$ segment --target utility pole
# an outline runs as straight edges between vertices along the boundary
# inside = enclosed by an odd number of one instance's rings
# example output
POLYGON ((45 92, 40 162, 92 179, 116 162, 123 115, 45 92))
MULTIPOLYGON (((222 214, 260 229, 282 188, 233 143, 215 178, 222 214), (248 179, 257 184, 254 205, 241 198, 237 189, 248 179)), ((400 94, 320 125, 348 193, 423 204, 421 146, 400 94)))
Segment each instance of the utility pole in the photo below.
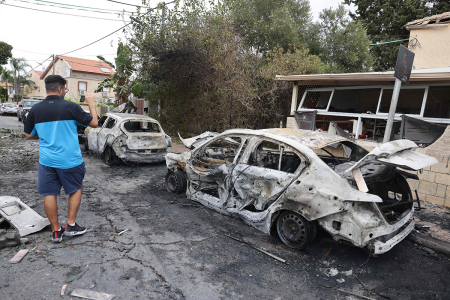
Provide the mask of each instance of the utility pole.
POLYGON ((55 56, 53 53, 52 57, 53 55, 53 73, 51 74, 55 75, 55 56))
POLYGON ((402 83, 409 83, 409 80, 412 68, 414 58, 415 54, 402 45, 400 47, 398 54, 395 72, 394 75, 396 79, 392 96, 390 108, 384 136, 383 143, 389 142, 398 101, 398 99, 402 83))

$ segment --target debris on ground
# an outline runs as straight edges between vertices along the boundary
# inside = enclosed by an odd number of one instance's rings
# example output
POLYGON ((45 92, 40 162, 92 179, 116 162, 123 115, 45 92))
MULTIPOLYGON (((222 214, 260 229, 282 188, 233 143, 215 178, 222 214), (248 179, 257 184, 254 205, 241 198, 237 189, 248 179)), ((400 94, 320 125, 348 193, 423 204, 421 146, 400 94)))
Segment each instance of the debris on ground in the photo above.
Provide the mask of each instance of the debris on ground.
POLYGON ((346 276, 352 276, 353 272, 352 270, 347 270, 349 271, 343 271, 342 273, 346 276))
POLYGON ((340 284, 341 284, 345 282, 345 279, 341 278, 342 279, 336 279, 336 282, 340 284))
POLYGON ((263 253, 275 259, 284 263, 286 263, 286 260, 281 258, 266 251, 265 250, 251 244, 247 242, 234 237, 230 236, 226 234, 224 235, 232 239, 237 241, 248 245, 254 249, 263 253))
POLYGON ((17 246, 28 241, 28 239, 23 237, 41 230, 45 227, 50 224, 47 218, 42 217, 18 198, 11 196, 0 196, 0 242, 0 248, 7 247, 17 246))
POLYGON ((98 300, 110 300, 114 298, 116 296, 113 294, 109 294, 81 289, 75 289, 71 294, 71 296, 83 298, 87 299, 98 300))
POLYGON ((65 294, 65 292, 67 288, 68 284, 64 284, 61 290, 61 296, 64 296, 65 294))
POLYGON ((326 271, 324 272, 327 277, 333 277, 339 274, 339 272, 337 268, 329 268, 324 270, 326 271))
POLYGON ((19 251, 10 261, 10 263, 19 263, 23 258, 29 251, 29 249, 23 249, 19 251))
POLYGON ((375 300, 376 299, 372 298, 361 295, 347 291, 341 289, 337 289, 337 291, 351 295, 359 297, 365 299, 371 300, 375 300))

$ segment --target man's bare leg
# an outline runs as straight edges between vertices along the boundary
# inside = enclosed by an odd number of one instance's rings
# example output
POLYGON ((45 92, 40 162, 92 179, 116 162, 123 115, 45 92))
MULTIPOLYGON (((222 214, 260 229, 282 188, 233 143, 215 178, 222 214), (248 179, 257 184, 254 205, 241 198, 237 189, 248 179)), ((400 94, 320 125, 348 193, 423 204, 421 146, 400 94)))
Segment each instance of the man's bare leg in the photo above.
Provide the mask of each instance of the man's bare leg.
POLYGON ((45 195, 44 198, 44 209, 52 227, 52 231, 56 231, 60 229, 60 225, 58 219, 57 200, 57 196, 55 195, 45 195))
POLYGON ((82 189, 79 189, 79 190, 69 195, 69 202, 68 219, 67 223, 70 224, 74 224, 76 219, 76 217, 81 200, 81 193, 82 189))

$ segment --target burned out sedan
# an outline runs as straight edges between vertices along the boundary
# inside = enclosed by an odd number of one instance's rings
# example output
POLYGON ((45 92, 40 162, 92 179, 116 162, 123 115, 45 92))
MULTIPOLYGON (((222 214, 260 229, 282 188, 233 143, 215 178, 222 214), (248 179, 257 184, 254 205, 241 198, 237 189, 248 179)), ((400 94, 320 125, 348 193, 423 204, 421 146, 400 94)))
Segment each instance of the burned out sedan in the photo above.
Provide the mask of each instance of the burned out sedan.
POLYGON ((230 130, 220 134, 207 134, 184 141, 186 146, 196 147, 191 151, 180 154, 171 153, 166 155, 166 161, 169 171, 166 177, 167 189, 173 192, 180 192, 187 187, 186 192, 189 198, 224 214, 236 216, 248 224, 266 233, 277 233, 282 242, 291 248, 303 249, 314 239, 319 225, 336 240, 347 242, 359 247, 365 247, 373 254, 380 254, 389 250, 407 236, 414 227, 413 216, 415 199, 406 178, 418 179, 416 175, 399 169, 418 170, 438 162, 435 158, 414 151, 417 145, 409 140, 399 140, 384 144, 369 152, 346 138, 330 134, 304 130, 278 129, 260 130, 230 130))
POLYGON ((86 149, 102 155, 107 165, 122 161, 127 162, 135 162, 148 163, 164 161, 164 157, 166 153, 171 151, 171 138, 166 135, 158 121, 150 117, 135 114, 115 113, 107 113, 99 119, 97 128, 87 127, 85 131, 86 137, 85 145, 86 149))

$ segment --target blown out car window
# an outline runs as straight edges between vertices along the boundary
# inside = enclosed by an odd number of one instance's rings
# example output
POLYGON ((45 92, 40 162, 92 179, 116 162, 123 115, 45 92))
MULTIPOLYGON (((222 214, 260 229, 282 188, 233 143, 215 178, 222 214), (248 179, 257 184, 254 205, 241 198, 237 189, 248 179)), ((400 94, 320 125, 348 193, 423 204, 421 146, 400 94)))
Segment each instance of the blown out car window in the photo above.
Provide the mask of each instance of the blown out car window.
POLYGON ((143 121, 145 122, 139 121, 129 121, 123 124, 126 131, 131 132, 160 132, 160 130, 158 124, 148 121, 143 121))
POLYGON ((239 149, 242 142, 242 137, 226 137, 214 140, 207 145, 203 147, 197 159, 194 163, 197 167, 202 167, 212 169, 223 164, 229 164, 233 162, 237 154, 239 149))
POLYGON ((258 144, 251 154, 248 163, 249 165, 261 167, 285 172, 289 173, 293 173, 297 170, 301 163, 301 158, 295 153, 291 147, 278 143, 266 140, 264 140, 258 144))

